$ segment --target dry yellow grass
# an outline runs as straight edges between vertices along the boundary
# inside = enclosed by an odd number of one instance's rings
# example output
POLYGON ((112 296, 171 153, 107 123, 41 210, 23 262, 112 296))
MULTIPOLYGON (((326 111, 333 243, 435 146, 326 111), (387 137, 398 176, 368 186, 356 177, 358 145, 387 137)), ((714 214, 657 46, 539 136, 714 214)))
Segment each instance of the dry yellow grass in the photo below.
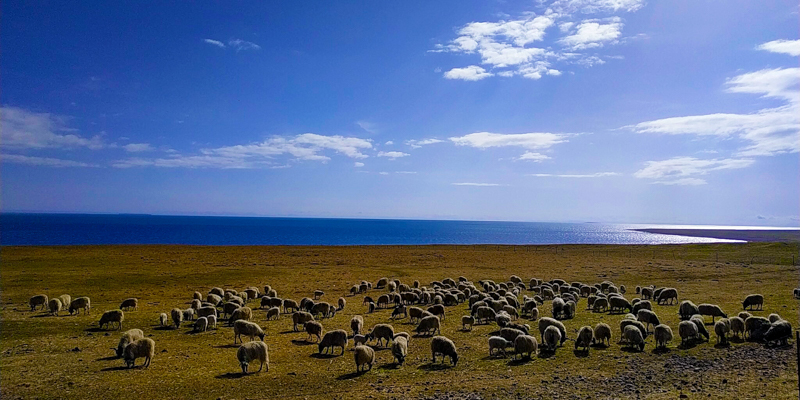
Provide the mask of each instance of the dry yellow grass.
MULTIPOLYGON (((186 308, 194 290, 205 294, 212 286, 240 289, 269 284, 283 297, 297 300, 323 288, 324 300, 334 303, 339 296, 347 297, 346 310, 322 322, 326 329, 348 328, 352 315, 363 314, 366 327, 389 321, 390 309, 366 315, 361 296, 345 296, 353 283, 387 277, 407 282, 418 280, 424 284, 447 277, 505 281, 512 275, 594 283, 607 280, 628 286, 630 300, 635 286, 651 284, 678 287, 681 299, 720 304, 731 315, 740 312, 742 299, 749 293, 765 294, 764 316, 776 312, 797 326, 798 306, 791 293, 798 280, 798 267, 791 265, 798 252, 797 244, 760 243, 668 246, 428 246, 306 247, 87 246, 83 247, 2 247, 2 326, 0 330, 0 388, 3 398, 354 398, 398 398, 428 396, 440 393, 476 393, 483 397, 612 398, 677 398, 681 392, 692 398, 796 398, 796 366, 793 349, 767 349, 757 343, 735 343, 729 348, 714 348, 714 340, 689 349, 676 349, 679 339, 673 340, 667 353, 654 353, 652 336, 643 354, 624 351, 616 344, 621 316, 587 312, 585 299, 580 301, 576 318, 564 322, 571 337, 579 327, 603 321, 611 324, 616 339, 609 349, 592 349, 587 357, 577 356, 570 341, 553 356, 521 362, 488 357, 487 337, 498 328, 494 325, 476 326, 472 332, 460 332, 460 316, 466 314, 466 304, 448 308, 441 333, 456 342, 462 358, 455 369, 430 365, 429 338, 412 338, 406 365, 395 367, 389 350, 378 350, 378 363, 371 372, 356 376, 351 350, 341 357, 317 358, 315 345, 306 345, 304 333, 292 332, 290 316, 267 322, 263 310, 256 310, 256 321, 265 329, 270 350, 270 372, 240 377, 232 329, 222 325, 215 331, 190 335, 189 328, 157 330, 158 314, 176 307, 186 308), (120 334, 96 329, 101 312, 117 308, 124 298, 139 297, 140 310, 126 313, 123 329, 140 328, 156 342, 156 354, 149 369, 124 370, 122 360, 111 359, 120 334), (50 317, 28 311, 27 299, 37 293, 92 297, 92 315, 50 317)), ((677 306, 654 306, 654 310, 677 333, 677 306)), ((413 327, 405 320, 392 322, 396 330, 412 332, 413 327)), ((549 315, 549 304, 540 308, 543 315, 549 315)))

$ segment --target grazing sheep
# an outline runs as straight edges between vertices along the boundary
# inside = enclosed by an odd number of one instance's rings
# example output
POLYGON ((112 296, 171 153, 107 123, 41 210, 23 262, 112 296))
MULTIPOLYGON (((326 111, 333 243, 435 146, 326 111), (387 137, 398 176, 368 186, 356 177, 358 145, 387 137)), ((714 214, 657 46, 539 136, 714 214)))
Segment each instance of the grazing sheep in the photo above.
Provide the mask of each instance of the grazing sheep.
POLYGON ((742 319, 743 321, 752 316, 753 315, 748 312, 745 311, 739 312, 738 317, 742 319))
POLYGON ((653 290, 655 290, 651 287, 643 287, 640 292, 642 299, 645 300, 649 299, 653 297, 653 290))
POLYGON ((781 320, 783 319, 778 315, 779 314, 773 313, 768 316, 768 319, 770 323, 774 323, 781 320))
POLYGON ((39 294, 41 295, 36 295, 31 297, 29 300, 29 304, 31 308, 31 311, 35 311, 36 308, 40 306, 42 310, 45 310, 48 305, 48 296, 43 294, 39 294))
POLYGON ((637 320, 645 324, 646 329, 651 325, 655 326, 660 324, 660 320, 652 310, 642 309, 638 311, 637 320))
POLYGON ((391 319, 400 318, 404 318, 408 316, 407 310, 406 306, 402 305, 397 305, 393 310, 391 315, 391 319))
POLYGON ((70 303, 68 310, 69 314, 71 315, 75 312, 82 309, 84 312, 84 314, 89 314, 91 307, 91 302, 89 297, 78 297, 70 303))
POLYGON ((133 342, 144 338, 144 334, 142 330, 138 329, 131 329, 124 332, 121 337, 119 341, 118 345, 116 349, 112 348, 115 352, 116 357, 119 358, 123 357, 125 348, 127 347, 127 345, 133 342))
POLYGON ((395 359, 397 364, 401 365, 403 364, 408 353, 408 340, 404 337, 395 337, 392 344, 391 351, 395 359))
POLYGON ((502 328, 509 324, 511 320, 510 316, 504 312, 499 312, 496 316, 495 320, 498 326, 502 328))
POLYGON ((208 327, 215 329, 216 329, 217 321, 217 319, 215 315, 208 315, 206 318, 208 322, 208 327))
POLYGON ((793 289, 793 297, 796 299, 800 299, 800 288, 797 288, 793 289))
POLYGON ((453 366, 456 366, 459 358, 455 344, 449 339, 443 336, 435 336, 431 341, 432 363, 436 363, 436 355, 441 353, 442 359, 442 364, 444 361, 445 356, 449 357, 451 362, 453 366))
POLYGON ((244 290, 244 294, 246 294, 248 300, 253 299, 259 297, 259 293, 258 289, 254 287, 251 287, 244 290))
POLYGON ((748 339, 757 341, 763 339, 764 335, 771 325, 770 321, 766 318, 758 316, 751 316, 745 320, 745 338, 748 339))
POLYGON ((428 308, 427 311, 434 315, 439 317, 442 321, 445 319, 445 309, 443 305, 441 304, 436 304, 428 308))
POLYGON ((368 309, 367 313, 374 313, 376 309, 376 305, 374 302, 370 302, 369 304, 368 302, 368 309))
POLYGON ((367 346, 361 345, 357 345, 354 350, 355 363, 357 367, 357 372, 362 372, 362 366, 364 371, 371 370, 372 366, 375 362, 375 351, 371 348, 367 346))
POLYGON ((681 338, 681 345, 685 345, 689 340, 694 340, 699 337, 699 333, 696 324, 692 321, 683 321, 679 323, 678 331, 679 329, 679 335, 681 338))
POLYGON ((706 341, 710 341, 710 335, 705 326, 705 322, 704 318, 700 315, 693 315, 689 320, 694 323, 697 328, 698 334, 704 336, 706 341))
POLYGON ((673 333, 671 329, 668 325, 660 324, 654 327, 654 336, 656 343, 656 348, 666 348, 668 342, 670 342, 673 338, 673 333))
POLYGON ((508 340, 502 337, 498 336, 492 336, 488 338, 489 352, 490 357, 494 355, 496 349, 500 353, 505 357, 506 356, 505 349, 514 345, 514 342, 508 340))
POLYGON ((235 310, 230 316, 227 323, 232 324, 238 320, 243 320, 248 321, 252 320, 252 309, 248 307, 244 306, 245 307, 240 307, 235 310))
POLYGON ((641 332, 637 327, 629 325, 624 328, 623 332, 623 336, 625 343, 628 347, 638 347, 640 351, 643 351, 645 346, 645 342, 641 332))
POLYGON ((677 289, 673 288, 664 288, 658 296, 657 301, 658 305, 663 305, 667 304, 671 305, 678 301, 678 293, 677 289))
POLYGON ((547 327, 551 326, 555 326, 559 330, 560 336, 560 344, 563 345, 563 342, 567 340, 566 334, 566 330, 565 326, 561 322, 551 318, 545 317, 540 319, 538 323, 538 329, 541 335, 542 339, 542 343, 546 343, 544 336, 544 333, 547 327))
MULTIPOLYGON (((647 338, 648 332, 644 324, 636 320, 622 320, 620 323, 620 331, 624 331, 627 326, 634 326, 640 331, 643 338, 647 338)), ((625 341, 624 337, 620 340, 625 341)))
POLYGON ((520 335, 515 339, 514 343, 515 355, 514 357, 516 360, 517 356, 532 358, 537 352, 538 350, 538 343, 534 336, 527 335, 520 335))
POLYGON ((583 326, 579 331, 575 340, 575 350, 578 350, 578 348, 583 348, 584 351, 588 351, 590 346, 594 340, 594 332, 591 326, 583 326))
POLYGON ((261 341, 264 341, 265 333, 259 325, 253 322, 245 320, 238 320, 233 323, 234 331, 234 344, 238 342, 243 343, 242 335, 249 337, 250 341, 254 340, 257 335, 261 341))
POLYGON ((554 352, 562 340, 562 336, 559 330, 556 326, 550 325, 544 330, 543 335, 543 348, 548 350, 554 352))
POLYGON ((101 328, 110 324, 116 322, 118 326, 117 329, 119 330, 121 329, 121 325, 124 320, 124 314, 122 310, 111 310, 103 313, 100 319, 99 324, 101 328))
POLYGON ((138 299, 134 298, 130 298, 123 300, 123 301, 120 305, 120 310, 137 310, 138 308, 138 299))
POLYGON ((495 311, 491 308, 486 306, 478 307, 475 314, 477 319, 479 322, 483 321, 483 323, 487 323, 496 319, 496 315, 495 311))
POLYGON ((337 311, 343 311, 346 305, 346 301, 345 298, 341 297, 337 300, 338 306, 337 311))
POLYGON ((725 317, 715 323, 714 328, 715 333, 717 337, 717 344, 723 344, 723 345, 727 344, 727 336, 730 331, 730 323, 725 317))
POLYGON ((465 315, 464 317, 463 315, 461 319, 462 323, 462 330, 467 331, 467 330, 471 331, 472 327, 475 323, 475 319, 474 317, 469 315, 465 315), (469 326, 469 328, 466 327, 469 326))
POLYGON ((529 314, 529 319, 533 321, 536 321, 539 317, 539 310, 536 308, 535 308, 531 310, 529 314))
POLYGON ((206 301, 216 306, 220 304, 223 301, 221 296, 218 295, 213 293, 209 293, 206 298, 206 301))
POLYGON ((128 368, 134 368, 136 358, 144 357, 145 359, 144 367, 147 368, 150 366, 151 360, 155 352, 155 342, 149 338, 143 338, 132 342, 126 346, 123 353, 125 362, 128 368))
POLYGON ((593 312, 603 312, 608 311, 609 307, 609 302, 607 298, 596 298, 593 303, 592 308, 593 312))
POLYGON ((700 315, 707 316, 707 315, 712 316, 712 323, 714 323, 716 317, 728 318, 727 316, 718 305, 706 304, 705 303, 698 305, 699 313, 700 315))
POLYGON ((297 327, 299 324, 302 328, 307 322, 314 321, 314 317, 310 313, 303 311, 299 311, 292 314, 293 326, 293 331, 297 331, 297 327))
POLYGON ((271 299, 272 298, 264 296, 266 297, 261 297, 260 302, 259 308, 269 307, 270 305, 271 299))
POLYGON ((207 330, 208 326, 208 319, 205 317, 199 317, 195 322, 193 326, 194 333, 195 332, 204 332, 207 330))
POLYGON ((336 311, 335 307, 330 304, 326 302, 315 303, 311 310, 312 315, 320 315, 322 319, 334 316, 336 311))
POLYGON ((165 313, 161 313, 159 316, 159 325, 162 327, 166 327, 168 324, 169 326, 169 316, 165 313))
POLYGON ((234 311, 240 307, 241 306, 237 303, 231 302, 227 302, 223 304, 222 309, 222 315, 224 316, 228 316, 232 315, 234 311))
POLYGON ((367 339, 365 335, 357 334, 353 336, 354 346, 356 346, 360 344, 365 345, 366 345, 367 341, 367 339))
POLYGON ((271 307, 273 308, 268 309, 266 313, 266 318, 267 320, 271 320, 275 319, 275 320, 279 319, 280 315, 280 308, 276 307, 271 307))
POLYGON ((388 346, 389 342, 394 339, 394 330, 392 325, 386 324, 376 324, 372 329, 367 335, 368 340, 377 340, 378 347, 382 345, 382 341, 385 340, 384 346, 388 346))
POLYGON ((613 312, 618 310, 623 313, 626 308, 630 312, 632 312, 632 305, 625 298, 621 297, 613 296, 608 298, 609 307, 609 311, 613 313, 613 312))
POLYGON ((209 294, 213 294, 219 296, 219 297, 223 297, 225 295, 225 291, 221 288, 217 287, 213 287, 209 292, 209 294))
POLYGON ((734 337, 738 338, 742 338, 745 330, 744 320, 738 316, 729 318, 730 323, 730 327, 731 333, 734 337))
POLYGON ((363 319, 364 318, 359 315, 355 315, 357 316, 352 317, 350 321, 350 325, 351 329, 353 332, 353 336, 359 335, 361 331, 363 328, 364 323, 363 319))
POLYGON ((189 308, 182 311, 183 313, 183 319, 186 321, 190 321, 194 319, 195 314, 195 310, 193 308, 189 308))
POLYGON ((54 298, 49 300, 48 305, 49 313, 52 315, 58 316, 58 313, 61 311, 62 307, 62 303, 60 299, 58 298, 54 298))
POLYGON ((788 341, 792 335, 792 328, 789 322, 784 320, 779 320, 771 324, 764 336, 764 339, 768 345, 788 345, 788 341))
POLYGON ((71 303, 71 296, 67 294, 63 294, 59 296, 58 297, 62 304, 62 308, 68 308, 71 303))
POLYGON ((691 316, 696 314, 700 314, 699 308, 690 300, 685 300, 680 303, 679 308, 679 313, 681 320, 688 320, 691 316))
POLYGON ((637 285, 635 288, 635 294, 640 294, 641 292, 641 287, 637 285))
POLYGON ((440 335, 440 319, 436 316, 429 316, 422 319, 416 329, 416 332, 420 335, 430 335, 432 336, 438 332, 440 335))
POLYGON ((619 293, 624 294, 625 294, 627 290, 625 285, 620 285, 619 289, 619 293))
POLYGON ((171 310, 170 315, 171 313, 171 318, 174 324, 176 329, 179 329, 181 324, 183 320, 183 312, 180 308, 175 308, 171 310))
POLYGON ((604 323, 598 323, 594 329, 592 343, 598 342, 608 347, 612 338, 612 334, 610 326, 604 323))
POLYGON ((638 301, 634 304, 633 302, 632 304, 633 308, 632 308, 631 312, 633 315, 637 315, 639 310, 645 309, 647 310, 651 310, 652 312, 652 303, 648 300, 641 300, 643 301, 638 301))
POLYGON ((299 306, 297 302, 293 300, 289 299, 283 299, 282 302, 283 312, 286 313, 293 312, 299 310, 299 306))
POLYGON ((323 331, 323 327, 321 323, 312 320, 305 323, 304 326, 305 330, 308 335, 306 341, 310 341, 314 335, 316 336, 318 342, 321 341, 321 336, 323 331))
POLYGON ((758 294, 751 294, 746 297, 742 303, 743 310, 748 310, 748 306, 752 311, 754 306, 757 310, 763 310, 764 295, 758 294))
POLYGON ((198 299, 193 299, 190 304, 191 304, 191 308, 195 310, 195 311, 202 307, 202 301, 198 299))
POLYGON ((199 292, 195 291, 193 294, 192 299, 202 300, 203 298, 202 294, 199 292))
POLYGON ((313 299, 316 300, 323 296, 324 294, 325 293, 321 290, 315 290, 313 294, 313 299))
POLYGON ((214 307, 209 306, 205 306, 200 308, 199 308, 196 313, 198 317, 202 317, 217 316, 217 309, 214 307))
POLYGON ((348 342, 347 333, 345 330, 340 329, 327 332, 319 343, 318 348, 319 354, 330 351, 332 355, 335 347, 341 347, 342 350, 341 353, 343 355, 348 342))
POLYGON ((254 361, 260 361, 260 369, 256 372, 261 372, 266 363, 266 371, 269 372, 269 364, 268 347, 266 343, 252 341, 240 346, 237 351, 237 359, 239 362, 243 374, 248 374, 248 368, 250 363, 254 361))
POLYGON ((562 316, 566 303, 562 298, 558 297, 557 297, 552 300, 552 305, 551 307, 552 311, 552 315, 554 319, 560 319, 562 316))
POLYGON ((410 340, 410 334, 406 332, 399 332, 394 334, 393 340, 399 338, 397 337, 402 337, 406 339, 406 340, 410 340))

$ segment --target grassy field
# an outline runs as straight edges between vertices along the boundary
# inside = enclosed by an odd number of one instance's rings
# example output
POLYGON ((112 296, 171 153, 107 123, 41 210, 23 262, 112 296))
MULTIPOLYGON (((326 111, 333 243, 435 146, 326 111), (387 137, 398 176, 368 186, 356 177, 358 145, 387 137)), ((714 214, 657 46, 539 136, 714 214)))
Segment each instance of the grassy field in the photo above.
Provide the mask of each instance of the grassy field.
MULTIPOLYGON (((192 335, 189 325, 178 330, 157 328, 158 314, 176 307, 187 308, 194 290, 205 294, 213 285, 233 289, 270 284, 281 297, 298 300, 321 288, 326 294, 322 299, 334 303, 339 296, 347 298, 347 308, 322 322, 326 329, 347 329, 352 315, 363 314, 366 328, 389 321, 390 309, 367 314, 362 295, 346 296, 352 284, 387 277, 410 283, 416 279, 424 284, 447 277, 506 281, 513 273, 523 278, 562 279, 592 284, 606 279, 627 287, 630 300, 636 284, 678 287, 681 299, 718 304, 731 316, 741 311, 741 300, 749 293, 765 294, 764 316, 776 312, 797 327, 798 305, 791 292, 798 285, 797 244, 755 243, 665 246, 428 246, 308 247, 87 246, 83 247, 3 247, 1 253, 0 397, 5 398, 227 398, 456 398, 473 392, 483 398, 629 398, 674 399, 683 394, 691 398, 797 398, 795 347, 769 349, 758 343, 735 342, 729 347, 715 347, 713 339, 688 349, 677 349, 680 339, 673 340, 666 353, 656 353, 650 336, 644 352, 628 352, 616 344, 621 316, 588 312, 585 299, 580 301, 576 318, 564 322, 571 338, 579 327, 603 321, 611 324, 615 337, 609 349, 593 348, 586 357, 574 352, 570 341, 554 355, 516 362, 509 358, 488 358, 487 338, 497 325, 480 325, 471 332, 460 331, 460 316, 468 313, 466 305, 448 307, 441 333, 456 342, 461 358, 456 368, 430 365, 430 338, 411 338, 407 364, 396 368, 389 350, 377 350, 378 364, 369 372, 357 376, 350 347, 343 357, 316 357, 317 346, 304 343, 305 333, 293 332, 290 315, 266 322, 264 310, 255 310, 256 321, 266 330, 271 362, 269 371, 241 377, 231 328, 220 325, 217 330, 192 335), (97 322, 103 311, 114 309, 127 297, 140 298, 140 310, 126 312, 123 329, 140 328, 156 342, 156 354, 149 369, 125 369, 122 360, 111 358, 120 332, 99 330, 97 322), (28 309, 28 297, 38 293, 92 297, 92 315, 51 317, 28 309)), ((654 306, 655 313, 677 333, 677 306, 654 306)), ((404 320, 392 322, 396 331, 413 332, 413 326, 404 320)), ((540 308, 542 315, 550 315, 548 303, 540 308)), ((375 298, 384 291, 374 290, 367 294, 375 298)))

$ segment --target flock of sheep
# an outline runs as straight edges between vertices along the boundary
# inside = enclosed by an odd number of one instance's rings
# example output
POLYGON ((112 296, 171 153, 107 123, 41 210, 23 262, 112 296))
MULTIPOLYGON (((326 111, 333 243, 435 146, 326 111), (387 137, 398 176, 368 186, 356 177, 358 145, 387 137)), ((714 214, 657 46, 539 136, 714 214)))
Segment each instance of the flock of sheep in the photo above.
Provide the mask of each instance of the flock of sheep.
MULTIPOLYGON (((392 308, 391 320, 406 318, 415 325, 416 337, 432 337, 430 344, 432 363, 439 355, 443 364, 446 357, 454 367, 460 357, 455 343, 441 334, 440 326, 448 308, 466 304, 469 313, 461 317, 462 330, 471 331, 474 324, 496 324, 501 329, 487 339, 489 355, 504 355, 512 347, 515 357, 531 357, 541 352, 554 352, 568 340, 574 341, 575 350, 587 352, 591 346, 611 346, 612 328, 605 323, 581 327, 573 338, 569 338, 563 321, 574 317, 581 299, 586 299, 586 309, 596 313, 626 313, 620 324, 621 337, 617 343, 634 351, 644 351, 647 337, 652 333, 657 349, 664 348, 673 340, 673 328, 663 323, 653 309, 653 303, 666 306, 677 305, 679 317, 678 334, 683 345, 693 341, 710 339, 705 318, 710 315, 717 344, 726 345, 731 336, 772 345, 786 345, 792 334, 791 324, 774 313, 767 318, 751 315, 748 311, 763 310, 764 297, 758 293, 747 296, 742 303, 743 311, 730 318, 719 306, 711 304, 695 304, 689 300, 679 302, 676 288, 635 287, 637 297, 630 301, 625 298, 626 287, 607 281, 591 285, 557 279, 547 282, 533 278, 527 285, 515 274, 506 283, 483 280, 474 283, 463 277, 432 282, 427 286, 382 278, 375 283, 363 281, 350 289, 350 296, 362 295, 369 314, 380 308, 392 308), (518 322, 521 317, 536 322, 540 341, 531 332, 531 325, 518 322), (540 315, 539 306, 550 301, 552 317, 540 315)), ((357 372, 371 369, 376 360, 376 354, 371 344, 390 348, 396 363, 402 365, 408 355, 410 335, 406 332, 396 332, 392 324, 380 323, 365 331, 363 316, 357 315, 350 320, 350 332, 343 329, 325 330, 321 322, 345 308, 347 301, 343 296, 334 304, 318 300, 325 295, 320 289, 299 301, 281 298, 273 288, 265 286, 262 293, 257 287, 249 287, 241 291, 214 287, 205 295, 195 291, 188 309, 175 308, 159 315, 159 325, 179 328, 185 322, 192 321, 193 331, 200 332, 217 328, 217 321, 224 319, 234 332, 234 343, 242 343, 235 354, 244 375, 248 373, 249 364, 259 362, 259 373, 265 366, 269 372, 268 346, 264 343, 265 331, 254 321, 254 311, 248 304, 257 303, 265 312, 267 321, 279 319, 281 314, 291 314, 293 331, 301 329, 308 335, 306 340, 318 342, 318 351, 334 353, 338 348, 343 355, 350 340, 354 342, 353 354, 357 372)), ((129 367, 134 367, 137 358, 145 358, 144 367, 149 366, 155 350, 155 342, 137 328, 123 332, 114 353, 129 367)), ((40 307, 55 316, 65 308, 70 313, 90 314, 91 302, 87 296, 73 299, 68 295, 48 299, 47 295, 35 295, 28 300, 32 311, 40 307)), ((125 311, 138 309, 138 299, 131 298, 123 300, 118 309, 106 311, 100 316, 99 327, 122 329, 125 311)), ((799 288, 794 290, 794 297, 800 299, 799 288)))

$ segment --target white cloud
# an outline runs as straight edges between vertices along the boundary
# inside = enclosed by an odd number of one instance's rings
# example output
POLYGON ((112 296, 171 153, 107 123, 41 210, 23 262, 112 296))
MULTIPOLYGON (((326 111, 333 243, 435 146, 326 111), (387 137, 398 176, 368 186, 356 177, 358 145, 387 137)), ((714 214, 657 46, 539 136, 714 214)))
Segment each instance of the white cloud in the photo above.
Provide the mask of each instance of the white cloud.
POLYGON ((606 43, 614 44, 621 35, 623 25, 620 18, 614 17, 609 19, 609 23, 603 23, 593 20, 584 21, 579 24, 572 35, 566 36, 560 39, 558 42, 572 50, 580 50, 598 47, 602 47, 606 43))
POLYGON ((601 173, 581 174, 530 174, 530 176, 539 177, 545 177, 568 178, 596 178, 612 176, 617 176, 621 174, 613 172, 599 172, 601 173))
POLYGON ((383 176, 388 175, 390 174, 387 172, 379 172, 380 175, 385 175, 383 176))
POLYGON ((458 79, 470 81, 475 81, 483 79, 494 75, 492 73, 488 72, 483 68, 478 66, 473 65, 468 67, 460 68, 454 68, 444 73, 444 77, 448 79, 458 79))
POLYGON ((647 161, 644 168, 634 173, 634 178, 655 179, 655 183, 673 185, 697 185, 707 183, 703 180, 695 177, 699 175, 705 175, 712 171, 736 169, 744 168, 753 164, 755 160, 749 159, 709 159, 707 160, 690 157, 677 157, 659 161, 647 161))
POLYGON ((363 120, 359 120, 361 121, 356 121, 356 124, 362 129, 367 132, 372 134, 377 133, 377 128, 376 124, 363 120))
POLYGON ((389 141, 385 142, 385 145, 392 145, 395 143, 392 141, 389 141))
POLYGON ((260 50, 261 48, 260 46, 252 42, 247 41, 240 39, 232 39, 228 41, 228 45, 233 48, 237 51, 248 50, 260 50))
POLYGON ((724 137, 735 136, 746 143, 736 154, 741 157, 762 156, 800 152, 800 92, 797 87, 800 83, 800 68, 767 69, 740 75, 726 81, 728 92, 756 94, 786 101, 787 105, 761 110, 748 114, 735 114, 723 113, 667 118, 645 122, 625 127, 639 133, 653 133, 675 135, 691 134, 702 136, 717 136, 724 137))
POLYGON ((150 144, 146 143, 130 143, 132 144, 123 145, 122 147, 125 151, 130 152, 143 152, 152 151, 154 150, 152 146, 150 144))
POLYGON ((590 13, 626 11, 633 12, 645 6, 645 0, 557 0, 551 4, 552 9, 560 13, 569 13, 580 12, 590 14, 590 13))
POLYGON ((541 162, 545 160, 551 159, 552 158, 548 156, 540 153, 527 151, 519 157, 514 160, 522 161, 526 161, 541 162))
POLYGON ((444 142, 443 140, 432 138, 428 139, 418 140, 406 140, 405 144, 413 148, 420 148, 423 146, 427 145, 440 143, 444 142))
POLYGON ((73 133, 75 129, 68 128, 66 123, 67 118, 52 115, 48 113, 38 113, 15 107, 1 107, 0 116, 2 120, 2 129, 0 133, 2 137, 2 145, 7 148, 22 148, 33 149, 56 148, 70 148, 85 147, 91 149, 99 149, 107 146, 100 135, 89 138, 83 137, 73 133))
POLYGON ((417 174, 417 172, 415 171, 397 171, 396 174, 417 174))
POLYGON ((493 183, 481 183, 465 182, 462 182, 458 183, 453 183, 450 185, 459 186, 467 186, 486 187, 507 186, 505 185, 493 183))
POLYGON ((364 167, 365 164, 361 162, 355 162, 353 166, 357 168, 364 167))
POLYGON ((567 141, 565 135, 552 133, 532 133, 510 134, 504 134, 485 132, 478 132, 459 137, 454 137, 448 138, 454 143, 459 146, 466 146, 483 149, 494 147, 500 147, 515 146, 533 150, 548 148, 556 144, 562 143, 567 141))
POLYGON ((2 154, 0 157, 0 162, 38 166, 60 167, 99 167, 98 165, 75 161, 54 158, 26 156, 22 155, 8 154, 2 154))
POLYGON ((222 42, 217 40, 209 39, 205 38, 207 39, 203 39, 203 42, 222 48, 224 48, 227 46, 222 42))
POLYGON ((389 158, 393 160, 397 158, 405 157, 410 155, 410 154, 402 152, 395 151, 385 152, 382 151, 377 154, 378 157, 385 157, 389 158))
POLYGON ((175 155, 170 157, 152 159, 136 158, 131 158, 114 161, 111 165, 116 168, 149 167, 174 168, 208 168, 231 169, 239 169, 254 168, 258 166, 264 166, 268 164, 243 158, 218 156, 212 155, 175 155))
POLYGON ((777 53, 781 53, 793 56, 800 56, 800 40, 788 40, 783 39, 779 40, 776 40, 761 44, 756 49, 777 53))

